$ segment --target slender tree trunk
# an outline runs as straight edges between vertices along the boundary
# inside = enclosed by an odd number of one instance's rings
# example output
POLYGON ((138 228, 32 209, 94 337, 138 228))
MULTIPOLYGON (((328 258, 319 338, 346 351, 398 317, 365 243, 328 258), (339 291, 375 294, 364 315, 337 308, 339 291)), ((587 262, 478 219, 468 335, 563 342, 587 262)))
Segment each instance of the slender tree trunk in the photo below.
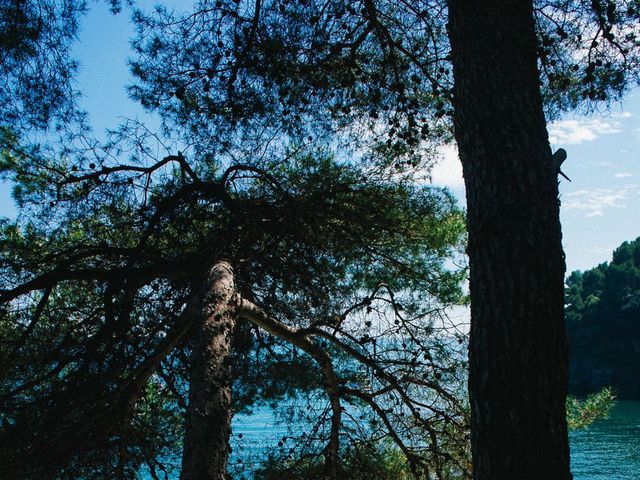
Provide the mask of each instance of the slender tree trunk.
POLYGON ((235 326, 237 311, 233 272, 230 264, 220 261, 211 269, 204 294, 195 299, 196 305, 192 305, 197 323, 192 356, 189 402, 183 451, 181 480, 222 480, 227 478, 226 473, 229 451, 229 440, 232 416, 231 403, 231 373, 230 362, 231 342, 235 326))
POLYGON ((470 370, 469 387, 472 413, 471 432, 474 478, 479 480, 570 479, 565 403, 567 384, 567 350, 564 324, 563 301, 564 254, 562 250, 557 181, 557 168, 553 166, 540 93, 532 3, 521 0, 449 0, 449 26, 455 82, 455 126, 467 191, 471 308, 470 370))

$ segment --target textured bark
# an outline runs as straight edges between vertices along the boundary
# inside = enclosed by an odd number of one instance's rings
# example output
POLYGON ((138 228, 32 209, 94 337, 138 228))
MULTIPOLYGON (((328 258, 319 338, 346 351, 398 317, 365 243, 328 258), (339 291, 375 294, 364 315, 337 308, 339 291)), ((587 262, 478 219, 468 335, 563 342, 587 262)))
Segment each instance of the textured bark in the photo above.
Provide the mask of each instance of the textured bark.
POLYGON ((226 478, 232 415, 231 404, 231 373, 230 360, 231 342, 235 326, 237 310, 232 267, 227 262, 219 262, 211 269, 204 294, 198 296, 191 304, 197 324, 192 355, 189 400, 186 423, 186 430, 183 451, 181 480, 222 480, 226 478))
POLYGON ((564 255, 562 250, 557 181, 558 170, 552 161, 540 94, 532 4, 521 0, 449 0, 449 26, 455 82, 455 126, 467 193, 471 300, 470 379, 469 384, 472 413, 471 438, 475 479, 509 480, 518 479, 570 479, 565 403, 567 379, 567 351, 564 325, 563 300, 564 255))

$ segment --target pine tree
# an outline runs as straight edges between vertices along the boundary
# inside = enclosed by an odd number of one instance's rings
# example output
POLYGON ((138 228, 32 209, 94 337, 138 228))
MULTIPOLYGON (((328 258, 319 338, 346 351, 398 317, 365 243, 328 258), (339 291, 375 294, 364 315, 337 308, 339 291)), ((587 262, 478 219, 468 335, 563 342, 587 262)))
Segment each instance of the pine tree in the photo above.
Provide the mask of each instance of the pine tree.
POLYGON ((227 132, 253 128, 268 117, 270 135, 341 139, 379 166, 422 166, 427 148, 447 140, 453 129, 459 149, 467 192, 471 298, 470 385, 474 474, 478 479, 570 478, 565 415, 567 358, 562 306, 564 270, 557 185, 558 165, 552 160, 545 120, 574 107, 591 109, 600 102, 620 98, 631 83, 638 82, 637 2, 559 2, 472 1, 362 2, 271 1, 241 2, 200 2, 185 16, 164 9, 151 16, 139 15, 138 59, 132 64, 139 79, 132 92, 146 107, 162 112, 173 126, 183 125, 204 137, 228 140, 227 132))
POLYGON ((465 272, 446 269, 445 261, 456 253, 463 236, 463 217, 448 192, 432 187, 405 184, 337 162, 328 153, 296 150, 284 162, 279 159, 264 169, 236 162, 221 170, 214 164, 173 154, 150 164, 108 164, 110 157, 92 161, 54 157, 6 144, 3 167, 17 185, 16 197, 24 213, 17 222, 5 222, 2 238, 3 330, 7 339, 2 349, 3 445, 2 470, 15 477, 132 477, 144 462, 157 470, 164 466, 162 455, 174 453, 180 432, 178 412, 186 410, 181 478, 222 478, 226 474, 233 409, 294 391, 326 396, 329 405, 308 453, 325 456, 326 474, 338 479, 345 440, 363 435, 345 428, 342 418, 345 400, 379 418, 381 432, 393 439, 415 473, 431 468, 440 478, 447 467, 464 471, 464 436, 466 417, 460 392, 462 360, 444 340, 438 315, 445 306, 461 299, 459 285, 465 272), (420 432, 441 432, 425 454, 420 432), (273 372, 290 377, 278 384, 273 372), (153 428, 169 428, 169 439, 153 428), (276 384, 276 392, 265 391, 269 382, 276 384))

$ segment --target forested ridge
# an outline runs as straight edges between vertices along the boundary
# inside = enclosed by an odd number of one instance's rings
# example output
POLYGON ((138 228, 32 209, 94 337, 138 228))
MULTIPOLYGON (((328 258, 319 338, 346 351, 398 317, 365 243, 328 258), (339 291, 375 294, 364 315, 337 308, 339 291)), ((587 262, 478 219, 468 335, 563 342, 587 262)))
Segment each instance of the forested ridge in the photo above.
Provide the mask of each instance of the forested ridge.
POLYGON ((595 391, 607 386, 613 387, 618 398, 640 399, 640 237, 632 241, 622 243, 613 253, 612 261, 603 263, 584 272, 574 270, 567 279, 566 298, 566 317, 570 348, 570 392, 579 395, 595 391))

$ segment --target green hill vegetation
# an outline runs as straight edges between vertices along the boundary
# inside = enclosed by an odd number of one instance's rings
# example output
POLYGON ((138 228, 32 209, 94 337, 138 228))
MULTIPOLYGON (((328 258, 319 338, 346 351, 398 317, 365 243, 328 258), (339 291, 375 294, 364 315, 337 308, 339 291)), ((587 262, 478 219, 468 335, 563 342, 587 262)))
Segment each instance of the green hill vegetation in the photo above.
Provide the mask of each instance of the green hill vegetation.
POLYGON ((585 272, 575 271, 567 278, 566 299, 566 316, 570 350, 570 393, 580 395, 595 391, 607 386, 613 387, 618 398, 640 399, 640 237, 633 241, 624 243, 614 251, 611 263, 603 263, 585 272))

